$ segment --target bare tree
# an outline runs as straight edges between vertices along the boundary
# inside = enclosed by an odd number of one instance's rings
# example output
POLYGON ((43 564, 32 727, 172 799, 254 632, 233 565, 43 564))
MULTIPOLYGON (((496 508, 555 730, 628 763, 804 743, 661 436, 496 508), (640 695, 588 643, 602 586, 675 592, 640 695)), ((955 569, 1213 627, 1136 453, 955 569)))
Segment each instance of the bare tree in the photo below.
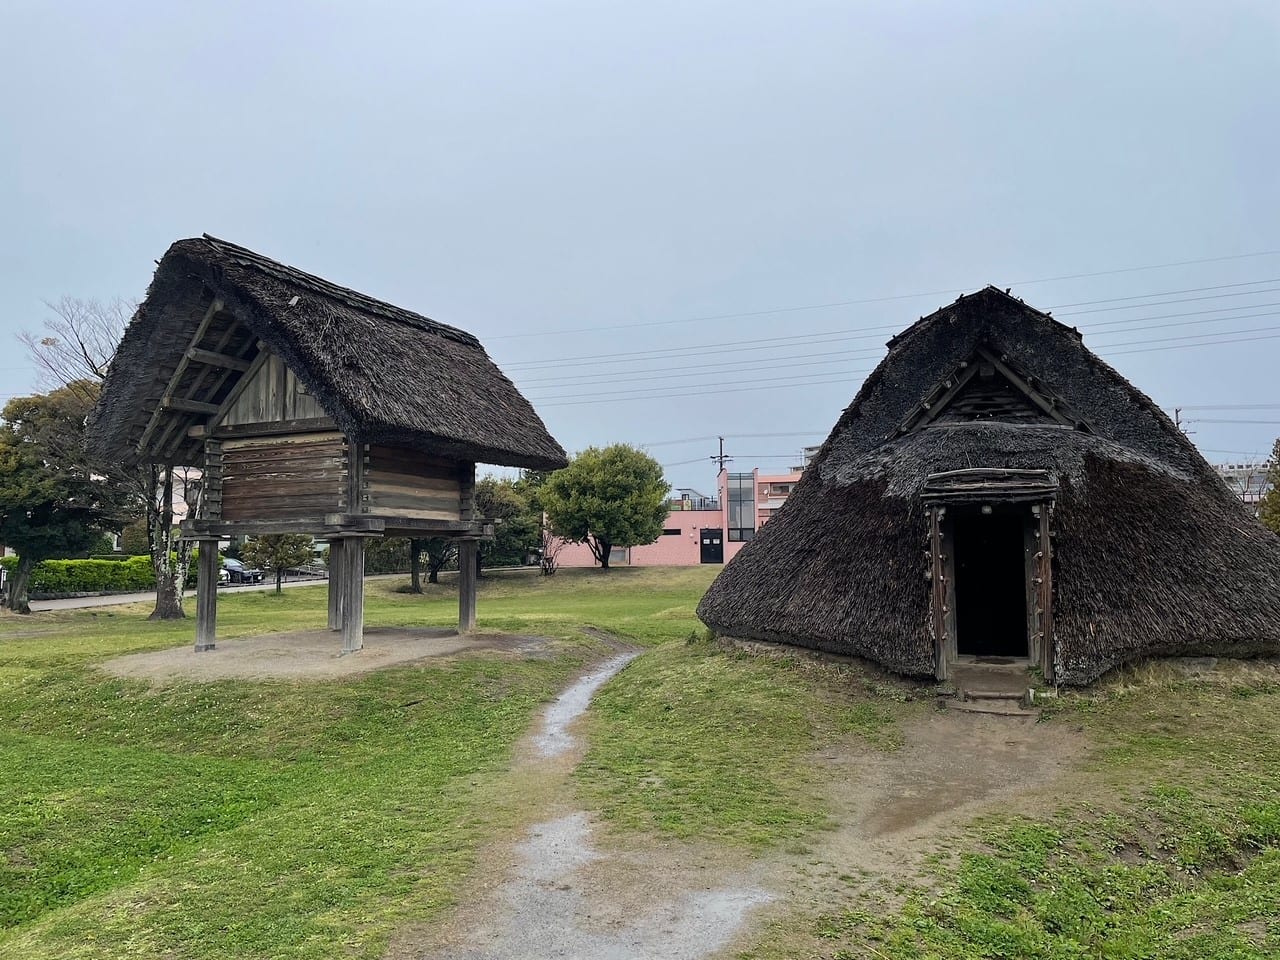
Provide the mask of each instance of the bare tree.
MULTIPOLYGON (((67 387, 82 394, 87 406, 92 404, 108 371, 125 328, 137 305, 122 298, 107 302, 65 296, 54 302, 46 302, 49 312, 41 321, 39 329, 20 332, 19 339, 40 371, 40 385, 47 390, 67 387)), ((91 463, 88 468, 115 481, 131 494, 146 521, 152 561, 157 583, 157 603, 149 619, 177 619, 185 616, 182 606, 186 578, 194 545, 174 535, 174 507, 176 495, 182 496, 190 516, 198 515, 203 503, 198 471, 166 465, 142 464, 128 469, 117 464, 91 463)))
POLYGON ((539 540, 540 556, 539 562, 542 576, 553 576, 558 568, 558 555, 565 545, 566 541, 554 533, 543 514, 543 521, 539 540))

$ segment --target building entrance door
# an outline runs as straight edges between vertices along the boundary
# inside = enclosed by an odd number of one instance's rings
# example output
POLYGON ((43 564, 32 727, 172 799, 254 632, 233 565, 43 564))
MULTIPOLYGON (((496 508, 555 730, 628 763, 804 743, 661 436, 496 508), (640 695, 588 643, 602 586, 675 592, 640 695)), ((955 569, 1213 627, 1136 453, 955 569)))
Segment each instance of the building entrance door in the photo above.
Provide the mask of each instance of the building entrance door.
POLYGON ((719 564, 724 562, 723 530, 719 528, 702 528, 700 532, 700 562, 704 564, 714 563, 719 564))
POLYGON ((970 507, 953 511, 955 602, 957 653, 982 658, 1024 658, 1029 657, 1028 572, 1035 570, 1024 560, 1027 538, 1024 532, 1032 517, 1026 505, 1000 509, 970 507))

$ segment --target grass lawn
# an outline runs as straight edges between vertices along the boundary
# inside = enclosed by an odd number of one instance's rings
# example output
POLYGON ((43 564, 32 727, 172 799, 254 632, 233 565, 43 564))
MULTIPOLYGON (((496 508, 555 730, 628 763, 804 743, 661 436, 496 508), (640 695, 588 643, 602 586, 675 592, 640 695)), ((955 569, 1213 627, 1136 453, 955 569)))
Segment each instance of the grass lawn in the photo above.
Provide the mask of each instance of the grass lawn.
MULTIPOLYGON (((647 644, 689 635, 692 608, 710 578, 699 570, 660 574, 623 570, 607 576, 568 570, 551 579, 497 575, 481 584, 481 628, 561 637, 553 657, 522 660, 488 654, 402 667, 339 682, 303 683, 230 681, 160 687, 104 677, 91 664, 120 653, 191 642, 193 622, 148 624, 145 609, 66 611, 0 621, 0 957, 297 957, 378 956, 396 922, 440 910, 455 893, 477 846, 512 813, 497 795, 497 776, 538 707, 603 647, 580 630, 597 625, 647 644)), ((220 603, 220 635, 227 637, 324 625, 324 588, 227 595, 220 603)), ((456 616, 456 589, 447 582, 421 598, 395 593, 387 580, 369 584, 368 623, 449 625, 456 616)))
MULTIPOLYGON (((703 638, 692 612, 711 569, 620 569, 607 574, 566 570, 551 578, 497 575, 481 583, 480 628, 557 637, 551 656, 530 659, 484 654, 405 666, 339 681, 298 683, 235 681, 155 687, 102 676, 92 663, 118 654, 191 642, 193 623, 147 624, 144 609, 80 611, 0 619, 0 957, 377 957, 397 925, 438 915, 461 890, 479 846, 519 816, 518 799, 504 795, 502 772, 536 710, 604 647, 582 628, 596 626, 651 648, 601 691, 587 721, 590 747, 573 780, 581 801, 620 830, 701 839, 767 859, 805 848, 820 856, 822 831, 830 817, 821 747, 831 744, 893 756, 905 724, 929 706, 853 667, 730 653, 703 638)), ((928 869, 879 901, 832 901, 773 921, 747 957, 1259 957, 1280 955, 1280 737, 1280 673, 1260 667, 1199 680, 1155 666, 1056 705, 1044 722, 1079 726, 1091 745, 1063 793, 1030 818, 982 820, 957 829, 928 869)), ((323 587, 283 593, 227 595, 219 605, 222 637, 324 625, 323 587)), ((369 624, 448 625, 457 615, 452 583, 413 598, 381 580, 368 586, 369 624)))

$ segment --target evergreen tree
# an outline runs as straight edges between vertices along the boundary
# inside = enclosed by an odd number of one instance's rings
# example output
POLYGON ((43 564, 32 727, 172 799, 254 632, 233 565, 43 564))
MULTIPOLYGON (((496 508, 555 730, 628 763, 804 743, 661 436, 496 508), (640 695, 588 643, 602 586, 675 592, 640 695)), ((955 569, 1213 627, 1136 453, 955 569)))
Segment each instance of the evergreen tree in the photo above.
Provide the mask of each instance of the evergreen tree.
POLYGON ((643 451, 625 444, 616 444, 602 449, 590 447, 578 454, 567 467, 552 474, 539 490, 539 498, 555 533, 568 541, 586 543, 603 569, 608 569, 612 547, 627 547, 651 543, 661 535, 667 516, 666 498, 669 488, 659 463, 643 451))
POLYGON ((6 597, 6 606, 18 613, 30 613, 27 589, 34 566, 41 560, 70 557, 89 551, 103 531, 116 526, 128 509, 119 487, 91 471, 83 455, 85 415, 92 400, 81 390, 65 387, 46 394, 12 399, 0 413, 0 540, 15 550, 20 558, 6 597))
POLYGON ((242 556, 245 563, 273 571, 275 576, 277 594, 281 593, 284 571, 305 563, 313 557, 313 538, 306 535, 292 534, 261 535, 247 541, 242 549, 242 556))

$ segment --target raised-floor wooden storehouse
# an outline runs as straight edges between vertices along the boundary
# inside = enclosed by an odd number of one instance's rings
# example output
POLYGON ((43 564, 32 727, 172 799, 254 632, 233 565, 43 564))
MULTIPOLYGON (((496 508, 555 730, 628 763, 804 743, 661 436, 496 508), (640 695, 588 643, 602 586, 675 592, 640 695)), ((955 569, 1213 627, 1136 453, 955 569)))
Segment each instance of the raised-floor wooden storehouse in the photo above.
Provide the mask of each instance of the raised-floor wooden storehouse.
POLYGON ((472 507, 476 462, 547 470, 564 466, 566 457, 533 409, 470 334, 265 258, 242 247, 207 236, 173 243, 160 262, 148 292, 124 334, 88 428, 96 453, 123 461, 197 466, 203 473, 202 510, 183 524, 183 534, 212 548, 199 551, 196 650, 214 647, 218 540, 241 535, 307 533, 330 543, 330 627, 341 630, 344 653, 362 647, 364 546, 368 537, 445 537, 459 540, 461 630, 475 626, 475 543, 493 531, 472 507))
POLYGON ((1155 403, 1085 347, 1078 332, 991 286, 923 318, 890 341, 888 354, 864 383, 777 516, 726 566, 698 607, 700 619, 724 635, 787 643, 867 658, 904 674, 947 677, 956 664, 974 659, 1025 662, 1056 683, 1084 684, 1120 664, 1155 655, 1247 655, 1280 650, 1280 539, 1262 527, 1155 403))

